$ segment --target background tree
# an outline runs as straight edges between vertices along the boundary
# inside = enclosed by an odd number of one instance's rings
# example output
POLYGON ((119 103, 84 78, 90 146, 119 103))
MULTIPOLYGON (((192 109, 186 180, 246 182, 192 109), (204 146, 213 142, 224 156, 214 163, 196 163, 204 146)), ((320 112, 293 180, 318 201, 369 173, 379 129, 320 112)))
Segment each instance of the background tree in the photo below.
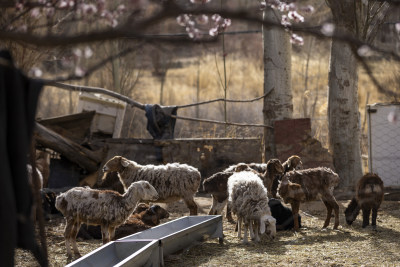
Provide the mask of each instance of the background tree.
MULTIPOLYGON (((353 43, 333 38, 332 40, 329 77, 328 117, 329 121, 329 130, 330 148, 333 155, 334 165, 337 172, 341 178, 341 187, 347 188, 352 187, 357 179, 362 176, 362 168, 360 144, 360 118, 358 100, 358 75, 357 52, 361 52, 353 43)), ((332 12, 335 32, 343 36, 352 36, 360 40, 367 42, 371 42, 375 34, 378 27, 383 20, 387 9, 387 3, 380 1, 376 1, 328 0, 327 2, 332 12)))

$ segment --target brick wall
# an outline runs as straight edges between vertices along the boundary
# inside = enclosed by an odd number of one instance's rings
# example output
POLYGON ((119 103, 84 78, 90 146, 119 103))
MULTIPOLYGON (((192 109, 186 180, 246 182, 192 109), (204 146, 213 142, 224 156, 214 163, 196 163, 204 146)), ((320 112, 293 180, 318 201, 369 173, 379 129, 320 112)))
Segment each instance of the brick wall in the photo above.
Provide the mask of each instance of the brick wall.
POLYGON ((332 157, 326 148, 322 147, 321 142, 311 137, 311 122, 309 118, 302 118, 300 119, 289 119, 276 121, 274 125, 274 133, 277 157, 283 162, 292 155, 299 155, 302 159, 304 169, 305 168, 309 168, 321 166, 332 168, 334 170, 332 157))

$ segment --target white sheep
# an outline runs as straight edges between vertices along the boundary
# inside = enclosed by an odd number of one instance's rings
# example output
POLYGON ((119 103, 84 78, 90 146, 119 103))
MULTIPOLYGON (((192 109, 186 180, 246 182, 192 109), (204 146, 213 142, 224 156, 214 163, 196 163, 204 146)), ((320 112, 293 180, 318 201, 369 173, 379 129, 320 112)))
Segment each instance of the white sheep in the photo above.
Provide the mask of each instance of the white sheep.
POLYGON ((66 192, 59 195, 56 199, 56 208, 66 217, 66 225, 64 234, 65 238, 65 242, 68 258, 72 257, 70 246, 71 243, 76 256, 80 256, 76 241, 76 237, 82 223, 89 225, 101 225, 103 243, 105 244, 114 238, 115 232, 115 228, 124 223, 133 212, 140 200, 154 200, 158 198, 158 193, 150 183, 146 181, 138 181, 130 185, 126 192, 122 195, 117 192, 109 190, 98 190, 87 187, 76 187, 71 189, 66 192))
POLYGON ((250 235, 253 240, 254 236, 255 241, 259 241, 258 233, 262 234, 266 231, 270 238, 274 238, 276 234, 276 220, 271 215, 270 209, 268 205, 268 201, 267 190, 258 175, 250 171, 242 171, 231 175, 228 180, 229 201, 231 202, 232 212, 237 215, 238 223, 238 237, 241 238, 241 222, 244 221, 244 232, 243 243, 248 243, 247 234, 248 228, 250 231, 250 235), (253 234, 253 223, 255 227, 253 234))
POLYGON ((145 180, 151 183, 159 194, 159 198, 157 202, 168 203, 183 199, 190 211, 190 215, 197 215, 197 205, 194 200, 194 196, 197 192, 201 181, 201 173, 195 168, 186 164, 171 163, 164 165, 141 165, 133 161, 127 159, 121 156, 115 156, 106 163, 103 168, 104 173, 103 180, 108 172, 118 172, 120 181, 126 189, 132 182, 140 180, 145 180))

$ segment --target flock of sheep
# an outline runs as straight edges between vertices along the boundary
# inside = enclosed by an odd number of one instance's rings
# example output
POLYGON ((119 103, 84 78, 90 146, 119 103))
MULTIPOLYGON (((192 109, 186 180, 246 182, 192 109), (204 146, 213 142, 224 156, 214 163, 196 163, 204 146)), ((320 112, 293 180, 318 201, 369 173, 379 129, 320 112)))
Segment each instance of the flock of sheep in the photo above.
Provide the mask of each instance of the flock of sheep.
MULTIPOLYGON (((236 227, 240 240, 244 231, 242 243, 248 243, 248 235, 256 242, 260 240, 260 235, 266 235, 272 239, 276 236, 276 231, 291 229, 298 231, 301 226, 301 218, 299 214, 300 203, 320 198, 326 206, 327 214, 323 227, 328 227, 333 211, 335 218, 333 229, 337 229, 339 224, 339 206, 333 194, 333 190, 339 183, 339 176, 329 168, 322 167, 303 169, 300 157, 292 156, 283 164, 277 159, 272 159, 265 163, 236 164, 205 179, 202 184, 204 191, 211 194, 213 202, 208 214, 213 215, 221 214, 226 205, 226 218, 233 223, 232 212, 237 218, 236 227), (291 209, 282 204, 278 198, 291 205, 291 209)), ((116 172, 125 190, 123 194, 110 190, 93 189, 88 187, 75 187, 57 196, 55 206, 66 218, 65 241, 68 257, 72 257, 71 245, 75 255, 80 256, 76 240, 82 224, 97 225, 97 232, 105 243, 122 236, 117 234, 120 227, 137 223, 137 219, 144 223, 146 218, 153 226, 158 224, 160 218, 167 218, 169 213, 158 206, 146 206, 138 211, 141 202, 168 203, 183 199, 191 215, 197 215, 198 208, 194 198, 201 184, 201 174, 197 169, 186 164, 172 163, 161 165, 142 165, 121 156, 115 156, 106 162, 102 168, 105 178, 107 173, 116 172)), ((363 227, 369 226, 369 217, 372 209, 372 227, 376 228, 377 211, 383 199, 383 181, 375 174, 370 173, 363 176, 356 185, 356 194, 345 211, 346 221, 349 225, 355 220, 359 212, 363 210, 363 227)))

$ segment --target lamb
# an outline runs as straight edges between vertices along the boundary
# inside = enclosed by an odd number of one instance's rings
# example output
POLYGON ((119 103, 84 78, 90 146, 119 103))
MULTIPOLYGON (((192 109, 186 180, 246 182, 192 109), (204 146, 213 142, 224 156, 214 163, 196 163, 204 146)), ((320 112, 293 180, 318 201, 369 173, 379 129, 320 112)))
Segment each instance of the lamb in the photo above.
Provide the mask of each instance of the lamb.
MULTIPOLYGON (((289 230, 294 228, 294 223, 293 219, 292 210, 284 205, 283 205, 279 199, 271 198, 270 197, 268 204, 270 208, 272 216, 276 219, 276 230, 278 231, 289 230)), ((299 214, 298 219, 299 227, 301 227, 301 217, 299 214)))
MULTIPOLYGON (((209 215, 217 215, 222 213, 222 211, 227 203, 228 199, 228 178, 235 172, 218 172, 203 181, 203 188, 204 192, 210 193, 212 196, 212 206, 208 214, 209 215)), ((228 221, 233 222, 233 220, 230 209, 229 204, 227 207, 226 217, 228 221)))
POLYGON ((383 200, 384 196, 384 185, 382 180, 377 174, 373 173, 367 173, 359 179, 356 185, 356 194, 351 201, 345 211, 345 215, 347 224, 350 225, 354 222, 360 211, 362 208, 363 218, 362 229, 369 225, 369 218, 372 209, 372 214, 371 223, 373 230, 376 230, 376 224, 377 212, 383 200))
POLYGON ((284 174, 292 170, 298 169, 302 169, 303 168, 303 164, 300 157, 296 155, 292 155, 282 164, 283 170, 283 174, 278 176, 276 176, 272 183, 271 192, 273 198, 276 198, 277 196, 277 190, 279 183, 281 180, 283 175, 284 174))
POLYGON ((201 173, 195 168, 186 164, 171 163, 169 164, 156 166, 154 165, 141 165, 133 161, 127 159, 121 156, 115 156, 106 163, 103 168, 105 175, 109 172, 118 172, 120 181, 126 189, 133 181, 145 180, 151 183, 159 194, 159 198, 157 202, 168 203, 183 199, 190 211, 190 215, 197 215, 198 208, 194 198, 195 193, 197 192, 201 181, 201 173))
MULTIPOLYGON (((159 225, 161 220, 169 217, 168 211, 158 205, 154 205, 150 206, 144 203, 140 203, 136 208, 132 215, 126 220, 124 224, 116 228, 115 233, 114 239, 118 239, 135 233, 149 229, 154 226, 159 225)), ((85 239, 101 239, 101 228, 98 226, 88 225, 83 224, 78 233, 78 237, 81 237, 85 239)))
MULTIPOLYGON (((227 186, 227 182, 229 177, 236 172, 246 171, 252 171, 260 177, 263 181, 265 185, 271 185, 272 178, 282 173, 283 169, 281 164, 279 160, 275 159, 271 159, 265 164, 252 163, 248 164, 244 163, 233 165, 221 172, 216 173, 203 181, 203 190, 206 192, 211 194, 213 199, 213 203, 208 215, 214 215, 221 214, 223 209, 227 203, 228 195, 227 186), (258 173, 261 171, 263 173, 258 173)), ((228 202, 227 208, 226 217, 228 221, 233 222, 230 208, 230 204, 228 202)))
POLYGON ((294 230, 299 231, 298 215, 300 203, 303 202, 315 200, 319 196, 327 208, 327 216, 323 226, 324 229, 329 225, 332 214, 332 208, 335 213, 335 218, 334 229, 337 229, 339 224, 339 206, 333 194, 333 190, 339 183, 340 177, 329 168, 321 167, 288 172, 283 177, 278 189, 279 194, 285 203, 290 203, 292 208, 292 212, 294 220, 294 230))
POLYGON ((241 238, 241 223, 244 222, 244 231, 243 244, 248 242, 247 232, 249 229, 251 238, 255 240, 256 242, 260 240, 258 234, 258 233, 262 234, 266 232, 270 238, 274 238, 276 234, 276 221, 272 216, 268 204, 268 200, 267 191, 263 184, 262 180, 254 173, 249 171, 242 171, 231 175, 228 180, 228 184, 229 200, 232 205, 232 212, 237 215, 238 221, 237 223, 239 228, 238 237, 241 238), (253 233, 253 225, 255 227, 253 233))
POLYGON ((85 187, 76 187, 71 189, 66 192, 59 195, 56 199, 56 208, 63 214, 66 219, 66 225, 64 234, 65 238, 65 242, 68 258, 72 257, 70 246, 71 243, 76 256, 80 256, 76 241, 76 237, 81 224, 85 223, 89 225, 101 225, 103 245, 114 238, 115 228, 124 223, 132 213, 140 200, 154 200, 158 198, 158 193, 150 183, 146 181, 139 181, 131 184, 125 193, 122 195, 117 192, 109 190, 98 190, 85 187))

